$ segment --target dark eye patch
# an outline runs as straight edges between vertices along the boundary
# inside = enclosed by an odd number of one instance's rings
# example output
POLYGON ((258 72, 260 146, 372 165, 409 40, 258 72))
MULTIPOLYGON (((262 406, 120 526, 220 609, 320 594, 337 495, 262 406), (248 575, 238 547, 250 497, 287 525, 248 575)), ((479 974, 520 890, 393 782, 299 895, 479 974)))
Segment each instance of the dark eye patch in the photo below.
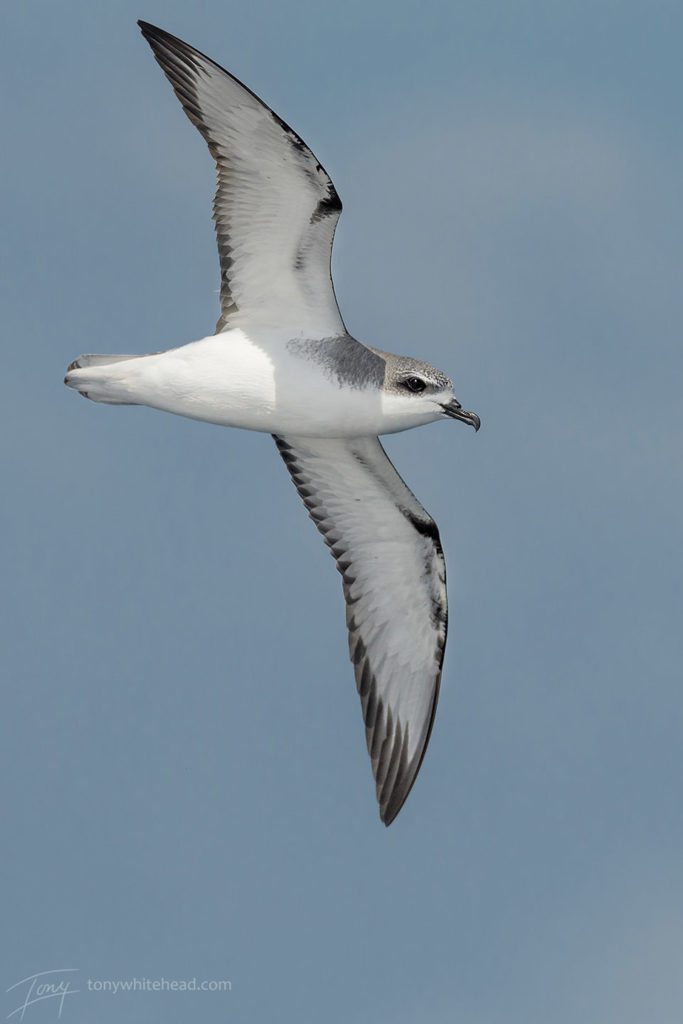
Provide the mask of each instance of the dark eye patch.
POLYGON ((402 387, 413 393, 419 393, 425 390, 427 385, 425 381, 416 376, 410 376, 405 378, 400 382, 402 387))

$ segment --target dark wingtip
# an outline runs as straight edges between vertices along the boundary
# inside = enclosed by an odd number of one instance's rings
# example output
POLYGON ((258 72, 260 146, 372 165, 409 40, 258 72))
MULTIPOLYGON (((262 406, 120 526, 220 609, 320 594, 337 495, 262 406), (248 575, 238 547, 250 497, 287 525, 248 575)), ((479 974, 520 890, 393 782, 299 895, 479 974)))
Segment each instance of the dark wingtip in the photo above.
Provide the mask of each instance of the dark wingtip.
POLYGON ((151 44, 152 40, 163 41, 173 41, 184 44, 183 41, 164 30, 156 26, 139 19, 137 23, 145 39, 151 44))
POLYGON ((382 807, 380 804, 380 817, 382 821, 387 828, 392 824, 402 809, 412 788, 419 770, 419 764, 418 769, 412 777, 409 784, 406 787, 405 780, 391 792, 387 801, 382 807))

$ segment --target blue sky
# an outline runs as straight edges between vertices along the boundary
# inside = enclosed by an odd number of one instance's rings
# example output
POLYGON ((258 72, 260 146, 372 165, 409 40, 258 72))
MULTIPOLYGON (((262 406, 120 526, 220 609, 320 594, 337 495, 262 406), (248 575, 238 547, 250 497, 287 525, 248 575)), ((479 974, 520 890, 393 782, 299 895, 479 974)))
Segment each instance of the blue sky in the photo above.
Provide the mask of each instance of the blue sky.
MULTIPOLYGON (((5 1017, 22 1001, 8 987, 40 970, 75 969, 62 1021, 395 1022, 399 1024, 630 1024, 678 1019, 682 1002, 681 748, 682 259, 681 6, 675 2, 305 3, 37 3, 4 5, 1 26, 3 403, 2 605, 4 813, 3 992, 5 1017), (217 318, 217 262, 209 215, 214 168, 134 24, 140 16, 178 34, 230 68, 297 129, 329 171, 345 204, 333 258, 337 292, 349 330, 372 345, 432 361, 454 377, 457 397, 483 419, 480 434, 448 422, 386 439, 397 468, 439 523, 448 563, 452 616, 439 712, 421 775, 402 813, 388 831, 379 822, 346 639, 339 578, 268 437, 201 425, 147 410, 95 407, 62 388, 63 368, 81 352, 151 351, 209 334, 217 318), (86 980, 230 979, 230 993, 89 993, 86 980)), ((56 1019, 54 998, 26 1008, 26 1022, 56 1019)))

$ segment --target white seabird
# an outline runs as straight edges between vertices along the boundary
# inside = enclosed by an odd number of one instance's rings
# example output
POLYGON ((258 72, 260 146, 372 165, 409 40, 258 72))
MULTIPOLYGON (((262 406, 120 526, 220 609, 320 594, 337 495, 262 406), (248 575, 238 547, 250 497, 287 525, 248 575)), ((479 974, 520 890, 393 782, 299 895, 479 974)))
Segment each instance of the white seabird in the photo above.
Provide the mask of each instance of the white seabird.
POLYGON ((253 93, 212 60, 165 31, 140 21, 140 28, 188 116, 206 140, 217 167, 218 185, 213 207, 221 271, 221 313, 214 335, 171 350, 145 355, 85 355, 69 365, 65 383, 96 403, 144 405, 202 421, 271 433, 305 505, 335 559, 343 579, 350 652, 361 702, 381 819, 388 826, 400 810, 420 769, 434 720, 447 632, 446 570, 436 524, 400 478, 380 444, 378 434, 401 431, 449 416, 479 429, 479 417, 461 409, 448 376, 423 362, 379 351, 349 336, 336 303, 330 268, 332 241, 342 205, 331 179, 300 137, 253 93))

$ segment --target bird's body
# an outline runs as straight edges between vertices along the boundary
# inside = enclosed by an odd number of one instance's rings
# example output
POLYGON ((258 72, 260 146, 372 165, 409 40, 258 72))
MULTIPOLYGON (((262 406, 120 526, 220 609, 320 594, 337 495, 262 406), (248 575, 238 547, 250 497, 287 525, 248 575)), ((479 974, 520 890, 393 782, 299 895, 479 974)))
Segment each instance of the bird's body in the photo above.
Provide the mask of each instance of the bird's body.
POLYGON ((460 408, 448 377, 425 362, 377 350, 349 336, 338 309, 330 275, 331 247, 342 204, 331 179, 299 136, 247 88, 208 57, 164 31, 140 21, 140 27, 187 114, 207 142, 219 174, 214 209, 221 271, 221 313, 214 336, 148 355, 82 355, 68 367, 65 383, 93 401, 121 405, 142 405, 210 423, 271 433, 309 512, 333 554, 343 579, 349 639, 382 820, 389 825, 403 805, 421 765, 434 719, 446 639, 447 613, 444 558, 436 525, 398 475, 377 438, 449 416, 479 428, 479 417, 460 408))
POLYGON ((137 404, 220 425, 281 434, 322 437, 355 437, 397 432, 443 417, 442 408, 432 401, 421 407, 384 388, 387 362, 401 359, 374 351, 347 335, 328 339, 292 338, 293 330, 262 329, 250 333, 238 327, 170 350, 142 356, 114 356, 80 357, 68 372, 68 383, 93 400, 111 404, 137 404))

